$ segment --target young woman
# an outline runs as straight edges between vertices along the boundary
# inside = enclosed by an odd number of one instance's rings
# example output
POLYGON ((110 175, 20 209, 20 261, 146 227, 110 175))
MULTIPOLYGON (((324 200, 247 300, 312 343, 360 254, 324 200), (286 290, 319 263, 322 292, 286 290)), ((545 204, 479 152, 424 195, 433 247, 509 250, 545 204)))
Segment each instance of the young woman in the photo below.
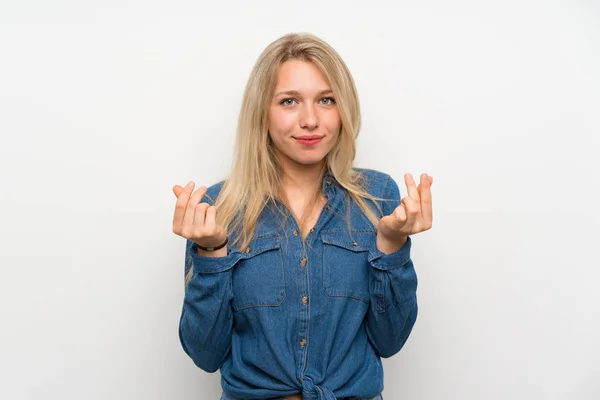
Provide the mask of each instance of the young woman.
POLYGON ((269 45, 259 57, 248 80, 240 113, 232 171, 225 181, 193 191, 194 183, 172 188, 177 198, 172 231, 187 239, 185 262, 186 288, 179 329, 180 344, 196 365, 208 373, 221 369, 222 400, 245 399, 334 400, 338 398, 382 400, 383 374, 381 358, 391 357, 401 349, 410 334, 417 315, 417 278, 410 256, 411 236, 432 226, 431 177, 423 173, 418 187, 409 173, 404 176, 409 194, 401 200, 398 186, 389 175, 374 170, 353 168, 360 123, 359 101, 352 76, 337 52, 317 37, 307 34, 288 34, 269 45))

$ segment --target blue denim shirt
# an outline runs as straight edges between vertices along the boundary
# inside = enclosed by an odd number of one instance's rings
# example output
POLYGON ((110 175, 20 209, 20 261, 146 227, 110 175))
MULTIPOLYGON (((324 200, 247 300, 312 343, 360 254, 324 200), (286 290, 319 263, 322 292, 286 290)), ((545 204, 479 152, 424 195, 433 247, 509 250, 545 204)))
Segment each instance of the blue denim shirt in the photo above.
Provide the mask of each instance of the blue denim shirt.
MULTIPOLYGON (((284 222, 272 204, 265 208, 258 221, 253 239, 247 249, 229 248, 227 257, 210 257, 198 256, 196 244, 186 240, 185 273, 192 267, 195 272, 186 290, 179 328, 180 344, 197 366, 207 372, 221 371, 221 386, 226 397, 237 399, 270 399, 301 392, 305 400, 333 400, 346 397, 372 398, 383 391, 383 370, 381 360, 397 353, 408 338, 417 317, 417 277, 410 257, 411 237, 399 251, 387 255, 376 249, 376 231, 354 201, 350 202, 343 188, 327 172, 322 187, 327 203, 303 246, 299 227, 289 212, 284 222), (350 207, 351 231, 346 222, 347 206, 350 207)), ((401 203, 398 185, 388 174, 368 169, 358 169, 366 178, 366 190, 374 196, 390 200, 380 202, 384 215, 388 215, 401 203)), ((208 188, 207 196, 215 200, 223 182, 208 188)), ((372 202, 366 201, 377 214, 381 215, 372 202)))

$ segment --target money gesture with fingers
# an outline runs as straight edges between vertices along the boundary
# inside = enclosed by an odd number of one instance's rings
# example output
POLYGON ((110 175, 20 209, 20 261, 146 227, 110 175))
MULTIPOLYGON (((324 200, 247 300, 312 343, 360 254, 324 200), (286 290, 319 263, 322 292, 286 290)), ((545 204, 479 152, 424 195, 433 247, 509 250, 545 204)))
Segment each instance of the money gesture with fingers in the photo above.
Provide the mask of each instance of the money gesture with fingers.
POLYGON ((418 188, 411 174, 405 174, 404 178, 408 191, 408 195, 401 200, 401 204, 389 215, 381 218, 378 225, 378 235, 382 235, 384 239, 390 242, 398 242, 404 240, 410 235, 425 231, 432 227, 432 202, 431 187, 433 183, 433 177, 423 173, 420 178, 420 183, 418 188))
POLYGON ((206 248, 217 247, 223 244, 227 239, 227 234, 224 228, 216 223, 217 207, 204 203, 199 203, 207 192, 207 187, 200 187, 192 194, 195 183, 191 182, 184 187, 177 185, 172 188, 177 200, 174 214, 173 225, 173 232, 178 235, 190 240, 201 246, 206 248))

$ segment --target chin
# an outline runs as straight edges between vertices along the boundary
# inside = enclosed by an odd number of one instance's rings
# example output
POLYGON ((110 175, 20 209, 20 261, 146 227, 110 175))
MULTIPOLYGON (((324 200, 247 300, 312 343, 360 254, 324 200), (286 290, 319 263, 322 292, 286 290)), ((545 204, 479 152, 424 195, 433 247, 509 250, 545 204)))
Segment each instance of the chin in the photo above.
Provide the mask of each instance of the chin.
POLYGON ((310 151, 298 151, 294 148, 287 148, 285 149, 277 149, 278 156, 285 166, 286 163, 292 163, 298 165, 307 166, 311 166, 320 163, 324 162, 327 155, 326 149, 314 149, 310 151))
POLYGON ((320 163, 324 160, 325 157, 304 157, 302 158, 293 158, 292 160, 298 164, 305 165, 312 165, 320 163))

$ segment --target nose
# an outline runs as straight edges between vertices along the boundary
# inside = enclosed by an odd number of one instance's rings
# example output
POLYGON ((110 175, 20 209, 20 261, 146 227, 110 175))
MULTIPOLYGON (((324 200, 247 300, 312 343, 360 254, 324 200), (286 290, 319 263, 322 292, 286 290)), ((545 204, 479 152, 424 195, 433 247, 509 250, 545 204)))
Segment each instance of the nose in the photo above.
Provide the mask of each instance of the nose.
POLYGON ((310 104, 305 104, 301 109, 299 119, 299 123, 301 128, 309 130, 313 130, 317 128, 319 124, 317 111, 316 111, 314 106, 310 104))

